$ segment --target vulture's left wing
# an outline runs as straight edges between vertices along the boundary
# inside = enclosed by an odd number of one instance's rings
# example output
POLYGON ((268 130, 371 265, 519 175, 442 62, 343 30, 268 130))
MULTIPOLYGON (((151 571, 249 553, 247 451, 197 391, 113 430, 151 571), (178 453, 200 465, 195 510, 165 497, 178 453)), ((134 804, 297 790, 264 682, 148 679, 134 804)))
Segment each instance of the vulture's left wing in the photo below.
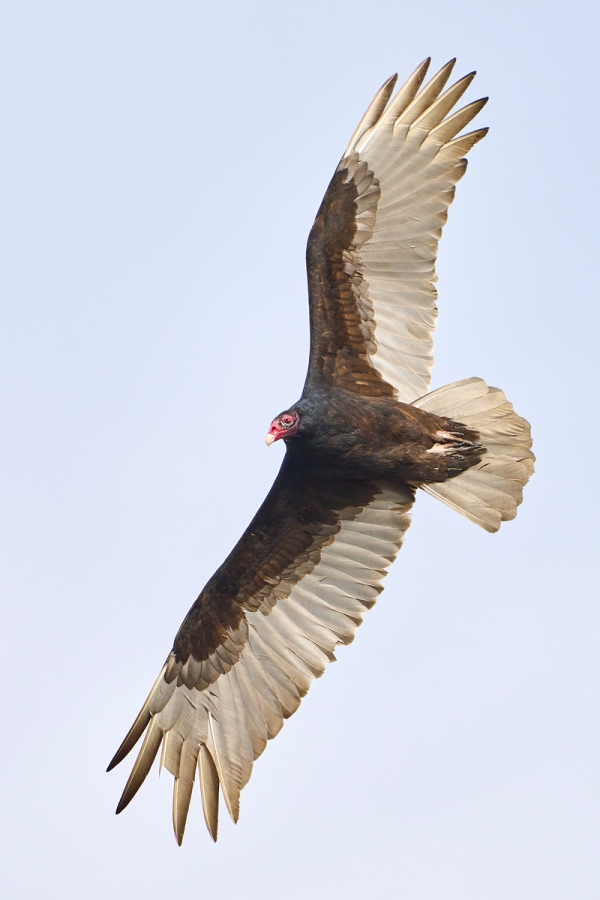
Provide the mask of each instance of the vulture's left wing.
POLYGON ((311 353, 306 388, 319 383, 336 385, 369 397, 389 396, 408 403, 425 394, 429 388, 436 309, 435 268, 438 244, 457 183, 466 170, 465 154, 488 132, 484 128, 456 137, 481 109, 487 99, 478 100, 449 115, 476 73, 468 74, 442 93, 453 68, 454 60, 447 64, 420 90, 430 60, 424 61, 390 102, 396 78, 391 78, 378 92, 355 132, 329 186, 312 228, 307 249, 311 328, 311 353))
POLYGON ((108 768, 122 761, 145 731, 144 740, 117 809, 119 813, 137 793, 162 745, 162 765, 174 775, 173 821, 177 841, 181 843, 197 770, 205 818, 210 834, 216 841, 219 785, 232 820, 238 819, 240 792, 250 777, 253 763, 300 703, 314 678, 321 676, 337 645, 350 643, 363 616, 377 598, 385 571, 398 551, 407 528, 414 492, 400 483, 372 483, 306 476, 288 451, 279 474, 265 502, 232 553, 203 590, 180 629, 172 651, 138 717, 108 768))

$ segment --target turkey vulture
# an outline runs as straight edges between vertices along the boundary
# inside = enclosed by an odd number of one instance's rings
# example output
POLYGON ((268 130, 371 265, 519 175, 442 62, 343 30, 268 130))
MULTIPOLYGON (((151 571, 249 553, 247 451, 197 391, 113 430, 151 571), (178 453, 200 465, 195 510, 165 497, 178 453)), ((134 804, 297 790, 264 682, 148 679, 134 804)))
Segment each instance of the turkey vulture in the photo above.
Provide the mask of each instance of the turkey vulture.
POLYGON ((220 790, 231 818, 238 821, 240 795, 256 760, 333 657, 337 645, 350 643, 366 611, 376 602, 386 571, 402 544, 417 487, 423 489, 492 533, 515 514, 533 465, 529 424, 516 414, 502 392, 475 377, 429 392, 433 331, 436 318, 435 262, 439 238, 458 182, 467 168, 465 154, 486 134, 487 128, 459 134, 485 105, 486 97, 451 113, 476 73, 468 74, 444 91, 455 61, 449 62, 423 87, 429 59, 421 64, 391 100, 397 76, 383 84, 357 127, 329 185, 309 236, 307 251, 310 316, 310 360, 302 397, 273 420, 266 436, 267 445, 283 438, 286 448, 283 464, 265 501, 236 546, 199 595, 175 637, 174 645, 139 715, 108 768, 119 764, 144 734, 144 739, 116 812, 123 811, 139 789, 162 745, 161 764, 174 776, 173 821, 177 843, 181 843, 197 772, 207 828, 216 841, 220 790))

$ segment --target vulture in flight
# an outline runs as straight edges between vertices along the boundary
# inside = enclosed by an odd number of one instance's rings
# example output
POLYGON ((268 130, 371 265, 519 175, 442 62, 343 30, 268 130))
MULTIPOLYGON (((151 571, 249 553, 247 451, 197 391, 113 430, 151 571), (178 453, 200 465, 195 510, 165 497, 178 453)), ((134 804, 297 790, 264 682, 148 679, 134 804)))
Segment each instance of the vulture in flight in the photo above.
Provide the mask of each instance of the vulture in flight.
POLYGON ((351 643, 366 611, 375 604, 387 570, 404 540, 417 487, 422 489, 490 532, 497 531, 502 521, 514 518, 533 465, 529 424, 514 412, 502 391, 474 377, 428 392, 436 314, 435 266, 438 243, 456 187, 467 166, 465 155, 488 131, 484 128, 461 133, 486 103, 486 97, 452 111, 474 77, 472 72, 446 88, 455 61, 449 62, 425 84, 426 59, 392 98, 396 75, 383 84, 358 125, 328 187, 308 239, 307 258, 310 316, 310 360, 301 398, 271 421, 266 444, 284 439, 285 459, 267 498, 235 547, 201 592, 176 635, 173 647, 144 705, 108 768, 119 764, 143 736, 141 747, 116 812, 120 812, 132 801, 161 749, 161 764, 174 776, 173 821, 177 843, 182 841, 194 784, 198 779, 206 826, 216 841, 220 792, 232 820, 238 820, 240 793, 250 777, 255 760, 298 707, 314 679, 322 675, 337 646, 351 643))

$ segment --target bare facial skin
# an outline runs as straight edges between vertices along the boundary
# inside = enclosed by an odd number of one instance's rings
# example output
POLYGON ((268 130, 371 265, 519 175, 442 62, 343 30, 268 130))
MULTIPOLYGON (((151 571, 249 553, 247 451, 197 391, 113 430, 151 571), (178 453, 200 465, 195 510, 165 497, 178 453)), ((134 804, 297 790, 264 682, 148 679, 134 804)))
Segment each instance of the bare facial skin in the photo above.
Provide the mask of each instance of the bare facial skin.
POLYGON ((282 438, 294 436, 297 432, 299 424, 299 415, 294 411, 289 413, 282 413, 273 420, 265 439, 267 446, 282 438))

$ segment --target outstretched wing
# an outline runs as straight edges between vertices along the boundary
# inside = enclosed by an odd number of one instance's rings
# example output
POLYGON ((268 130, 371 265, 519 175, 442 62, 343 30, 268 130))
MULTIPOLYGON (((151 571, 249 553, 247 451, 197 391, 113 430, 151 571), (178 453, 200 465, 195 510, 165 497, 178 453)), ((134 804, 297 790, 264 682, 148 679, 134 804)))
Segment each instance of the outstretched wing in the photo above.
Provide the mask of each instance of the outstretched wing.
POLYGON ((456 137, 486 103, 487 98, 472 102, 457 112, 449 114, 475 76, 472 72, 442 93, 455 61, 450 61, 419 91, 429 64, 426 59, 390 101, 396 79, 395 75, 380 89, 357 128, 327 190, 309 237, 307 252, 311 329, 311 354, 305 390, 318 383, 334 384, 368 397, 390 396, 407 403, 425 394, 429 388, 434 328, 436 319, 435 264, 439 239, 456 186, 466 169, 465 155, 488 131, 484 128, 456 137))
POLYGON ((172 651, 140 713, 108 769, 122 761, 145 731, 144 740, 116 812, 120 812, 138 792, 162 743, 162 763, 174 776, 173 821, 177 842, 182 842, 195 776, 198 771, 205 820, 212 838, 217 839, 219 785, 232 820, 238 821, 240 792, 250 778, 253 763, 297 707, 313 680, 322 674, 337 644, 350 644, 366 610, 375 603, 386 570, 398 551, 408 525, 414 492, 400 483, 366 483, 308 476, 289 449, 279 474, 265 502, 232 553, 203 590, 180 629, 172 651))

